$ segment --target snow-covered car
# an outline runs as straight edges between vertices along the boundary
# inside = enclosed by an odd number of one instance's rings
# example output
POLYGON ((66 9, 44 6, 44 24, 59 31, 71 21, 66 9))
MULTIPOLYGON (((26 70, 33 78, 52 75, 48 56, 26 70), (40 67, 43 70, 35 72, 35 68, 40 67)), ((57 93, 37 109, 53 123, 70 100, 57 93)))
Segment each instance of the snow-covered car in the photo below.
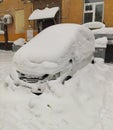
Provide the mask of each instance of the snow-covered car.
POLYGON ((10 76, 14 83, 15 84, 21 85, 30 88, 35 93, 42 93, 44 90, 46 85, 45 85, 48 81, 53 80, 59 79, 62 83, 72 77, 75 72, 79 69, 83 67, 92 61, 94 52, 94 43, 95 41, 94 36, 90 30, 81 25, 73 24, 58 24, 47 28, 41 32, 32 39, 25 45, 18 50, 15 54, 13 60, 14 65, 13 66, 13 70, 10 76))

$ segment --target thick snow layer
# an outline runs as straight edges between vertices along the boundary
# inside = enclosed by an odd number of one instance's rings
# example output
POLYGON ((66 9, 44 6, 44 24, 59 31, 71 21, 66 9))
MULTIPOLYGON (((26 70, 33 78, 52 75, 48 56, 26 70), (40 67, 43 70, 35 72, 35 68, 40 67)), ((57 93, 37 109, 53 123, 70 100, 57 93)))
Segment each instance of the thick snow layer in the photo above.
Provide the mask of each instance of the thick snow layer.
POLYGON ((43 95, 37 96, 33 94, 26 88, 20 86, 16 87, 12 86, 8 87, 2 83, 7 74, 10 70, 11 66, 11 61, 13 53, 6 51, 0 51, 0 64, 2 67, 0 71, 0 75, 2 74, 0 85, 0 130, 58 130, 113 130, 113 119, 112 121, 113 113, 113 107, 112 103, 113 97, 113 79, 112 81, 113 73, 113 65, 104 64, 103 59, 96 59, 96 64, 89 64, 85 67, 77 72, 72 79, 68 81, 63 85, 56 81, 48 83, 48 88, 43 95), (7 68, 6 66, 7 63, 7 68))
POLYGON ((87 22, 89 23, 84 23, 83 26, 84 26, 91 29, 97 29, 100 28, 98 29, 105 27, 105 24, 104 24, 100 22, 87 22))
POLYGON ((99 38, 95 40, 95 47, 98 48, 106 48, 108 42, 107 37, 101 37, 103 38, 99 38))
POLYGON ((50 27, 41 32, 36 36, 28 42, 28 43, 18 50, 14 57, 14 62, 15 66, 19 71, 28 74, 32 74, 30 73, 37 75, 42 71, 42 73, 53 71, 60 71, 64 65, 66 65, 67 60, 65 60, 70 58, 68 57, 72 57, 72 53, 74 58, 75 57, 76 62, 80 62, 91 55, 93 55, 94 49, 94 37, 90 30, 86 28, 81 25, 71 24, 59 24, 50 27), (44 63, 42 62, 46 62, 46 64, 44 63), (53 68, 52 66, 53 64, 53 68), (59 69, 58 67, 59 65, 59 69))
POLYGON ((111 27, 106 27, 104 28, 92 30, 93 33, 96 34, 113 34, 113 28, 111 27))
POLYGON ((47 8, 41 10, 39 9, 34 10, 30 16, 29 15, 29 20, 36 20, 41 19, 54 18, 56 14, 59 10, 59 7, 55 7, 49 8, 45 7, 47 8))

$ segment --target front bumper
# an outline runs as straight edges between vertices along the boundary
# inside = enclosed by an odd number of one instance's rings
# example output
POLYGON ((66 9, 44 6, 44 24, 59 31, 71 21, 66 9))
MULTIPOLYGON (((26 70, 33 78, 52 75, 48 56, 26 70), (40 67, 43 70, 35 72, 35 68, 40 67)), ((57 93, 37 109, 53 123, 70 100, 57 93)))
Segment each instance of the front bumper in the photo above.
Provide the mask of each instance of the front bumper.
POLYGON ((59 76, 60 78, 60 73, 57 73, 53 75, 48 74, 44 74, 44 75, 38 77, 24 74, 18 71, 14 70, 15 71, 11 73, 9 77, 10 77, 10 78, 13 82, 15 86, 20 86, 25 87, 31 89, 31 93, 32 92, 38 95, 44 92, 44 91, 47 87, 47 85, 48 87, 47 82, 51 80, 56 80, 59 76))

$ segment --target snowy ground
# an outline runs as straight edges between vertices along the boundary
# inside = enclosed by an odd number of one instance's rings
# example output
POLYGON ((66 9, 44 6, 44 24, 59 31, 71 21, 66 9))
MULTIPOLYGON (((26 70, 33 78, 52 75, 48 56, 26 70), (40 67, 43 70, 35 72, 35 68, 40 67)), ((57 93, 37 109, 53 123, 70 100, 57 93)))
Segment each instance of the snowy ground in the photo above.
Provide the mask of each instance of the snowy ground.
POLYGON ((89 64, 85 67, 76 73, 72 79, 68 81, 63 85, 58 82, 49 82, 49 90, 40 96, 36 96, 29 91, 29 89, 23 88, 19 86, 15 88, 9 88, 4 85, 4 81, 8 74, 11 70, 12 62, 13 52, 0 50, 0 108, 0 130, 113 130, 113 65, 108 64, 104 64, 103 59, 96 59, 96 64, 89 64))
POLYGON ((12 51, 6 51, 0 50, 0 82, 4 80, 4 79, 8 74, 12 65, 11 66, 12 61, 13 53, 12 51))

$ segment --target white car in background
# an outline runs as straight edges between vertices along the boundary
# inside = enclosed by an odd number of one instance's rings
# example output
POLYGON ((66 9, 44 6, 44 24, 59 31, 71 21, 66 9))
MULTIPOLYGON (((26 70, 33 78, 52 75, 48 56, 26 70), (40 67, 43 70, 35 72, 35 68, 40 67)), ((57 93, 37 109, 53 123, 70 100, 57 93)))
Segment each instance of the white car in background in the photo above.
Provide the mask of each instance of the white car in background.
POLYGON ((18 50, 15 54, 13 60, 13 70, 11 74, 10 73, 10 77, 13 81, 15 85, 21 85, 29 88, 35 93, 39 94, 43 93, 44 90, 46 85, 45 85, 48 81, 53 80, 59 79, 63 84, 65 80, 66 80, 70 79, 77 70, 83 67, 92 61, 94 52, 94 45, 95 41, 94 36, 90 30, 81 25, 73 24, 58 24, 47 28, 41 32, 32 39, 25 45, 18 50))

